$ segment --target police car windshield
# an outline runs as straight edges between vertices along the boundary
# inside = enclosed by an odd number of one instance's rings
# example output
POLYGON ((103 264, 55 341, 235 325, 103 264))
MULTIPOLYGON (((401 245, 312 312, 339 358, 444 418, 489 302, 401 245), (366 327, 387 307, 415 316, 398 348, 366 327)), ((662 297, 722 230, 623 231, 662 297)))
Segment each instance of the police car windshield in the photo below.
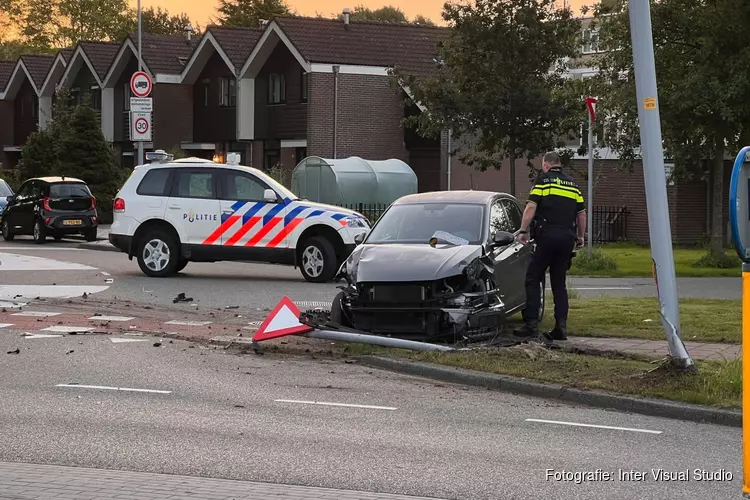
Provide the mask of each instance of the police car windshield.
POLYGON ((366 240, 366 244, 428 244, 430 239, 436 232, 441 231, 466 240, 473 245, 481 244, 485 206, 480 204, 438 203, 426 203, 424 204, 413 204, 395 205, 389 209, 372 229, 366 240))
POLYGON ((10 196, 12 195, 12 191, 8 185, 5 181, 0 180, 0 197, 5 197, 10 196))

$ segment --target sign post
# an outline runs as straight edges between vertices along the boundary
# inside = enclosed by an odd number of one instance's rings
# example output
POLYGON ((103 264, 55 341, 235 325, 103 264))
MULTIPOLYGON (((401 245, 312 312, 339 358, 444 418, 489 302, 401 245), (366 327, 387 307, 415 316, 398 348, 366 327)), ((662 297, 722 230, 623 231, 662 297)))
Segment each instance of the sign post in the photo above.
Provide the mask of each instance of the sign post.
POLYGON ((593 160, 594 138, 595 114, 596 98, 590 97, 586 99, 586 105, 589 113, 588 120, 588 188, 587 194, 588 208, 587 212, 588 218, 587 237, 588 255, 591 259, 593 251, 592 233, 593 219, 593 160))
POLYGON ((130 101, 131 105, 130 116, 131 114, 131 140, 138 143, 138 157, 137 164, 141 166, 144 162, 143 153, 143 141, 151 141, 151 124, 152 98, 148 97, 152 90, 153 85, 150 76, 145 72, 140 69, 141 65, 140 54, 139 55, 139 70, 132 75, 130 82, 130 88, 133 96, 130 101), (147 124, 144 129, 144 114, 147 115, 147 124), (138 120, 139 127, 136 129, 136 117, 138 120))
POLYGON ((680 336, 679 309, 676 276, 673 255, 671 231, 664 164, 662 138, 657 97, 657 87, 649 0, 629 0, 629 13, 639 121, 650 238, 662 322, 673 366, 687 371, 696 371, 697 369, 680 336))
POLYGON ((743 426, 742 452, 743 458, 743 498, 750 498, 750 445, 747 441, 747 435, 750 428, 750 363, 746 362, 750 357, 750 254, 748 250, 750 243, 750 165, 747 160, 750 155, 750 146, 743 148, 736 157, 730 181, 729 204, 729 217, 733 243, 738 256, 742 262, 742 404, 743 426))

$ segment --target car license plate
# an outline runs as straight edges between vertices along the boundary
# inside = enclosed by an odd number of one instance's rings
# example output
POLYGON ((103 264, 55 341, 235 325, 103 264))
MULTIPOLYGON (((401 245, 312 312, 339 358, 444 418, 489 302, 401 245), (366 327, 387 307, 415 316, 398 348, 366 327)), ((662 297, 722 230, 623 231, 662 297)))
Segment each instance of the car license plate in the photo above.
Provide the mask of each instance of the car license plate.
POLYGON ((64 220, 63 223, 63 225, 81 225, 83 221, 79 220, 64 220))

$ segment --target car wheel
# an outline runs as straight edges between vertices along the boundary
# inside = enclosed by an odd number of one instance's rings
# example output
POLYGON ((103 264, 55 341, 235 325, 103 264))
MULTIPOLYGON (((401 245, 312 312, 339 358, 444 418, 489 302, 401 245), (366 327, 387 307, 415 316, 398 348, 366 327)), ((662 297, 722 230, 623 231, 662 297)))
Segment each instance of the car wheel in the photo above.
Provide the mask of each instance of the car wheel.
POLYGON ((314 237, 305 241, 301 246, 300 259, 300 269, 303 276, 308 282, 321 283, 328 282, 334 278, 336 271, 336 255, 332 244, 326 239, 322 237, 314 237))
POLYGON ((5 241, 13 241, 13 240, 15 236, 11 227, 7 220, 4 220, 2 224, 2 234, 5 241))
POLYGON ((41 219, 37 219, 34 223, 33 230, 33 239, 36 244, 43 244, 46 240, 47 234, 46 228, 43 223, 41 219))
POLYGON ((189 260, 185 259, 183 259, 179 261, 175 269, 175 272, 178 273, 184 269, 188 264, 189 262, 189 260))
POLYGON ((541 287, 540 294, 540 304, 538 320, 540 324, 543 320, 545 311, 546 299, 545 301, 546 285, 546 275, 541 279, 540 289, 541 287))
POLYGON ((343 300, 345 296, 345 292, 339 292, 335 297, 332 302, 331 310, 330 315, 330 321, 343 327, 351 328, 352 326, 344 310, 343 304, 343 300))
POLYGON ((171 235, 167 232, 161 229, 154 229, 146 232, 139 241, 137 253, 137 258, 139 266, 144 274, 150 277, 165 277, 175 273, 180 258, 178 246, 171 235))
POLYGON ((91 228, 93 229, 88 229, 83 232, 84 238, 85 236, 86 241, 91 242, 96 241, 97 239, 97 228, 91 228))

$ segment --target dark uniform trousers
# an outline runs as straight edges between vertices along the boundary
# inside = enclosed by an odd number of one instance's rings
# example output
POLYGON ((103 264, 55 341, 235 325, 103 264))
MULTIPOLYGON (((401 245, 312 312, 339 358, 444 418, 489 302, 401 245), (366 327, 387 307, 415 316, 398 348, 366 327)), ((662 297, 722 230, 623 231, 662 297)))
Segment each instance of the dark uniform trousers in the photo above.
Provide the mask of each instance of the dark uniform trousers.
POLYGON ((550 226, 535 237, 536 248, 531 257, 527 271, 525 285, 527 302, 523 315, 524 323, 529 324, 537 324, 541 303, 541 283, 548 268, 554 303, 554 314, 557 325, 566 326, 569 306, 566 285, 566 275, 571 263, 571 255, 574 250, 576 241, 576 234, 572 228, 557 226, 550 226))

